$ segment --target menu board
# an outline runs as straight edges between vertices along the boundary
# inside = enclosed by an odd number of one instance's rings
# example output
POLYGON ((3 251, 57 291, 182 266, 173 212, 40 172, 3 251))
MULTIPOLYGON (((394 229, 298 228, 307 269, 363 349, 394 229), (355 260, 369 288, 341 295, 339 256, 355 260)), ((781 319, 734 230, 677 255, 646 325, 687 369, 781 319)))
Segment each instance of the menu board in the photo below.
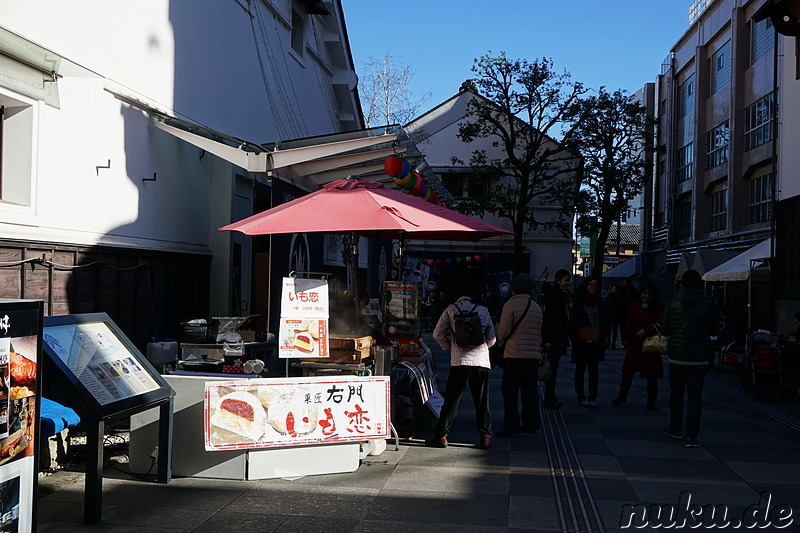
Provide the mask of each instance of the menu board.
POLYGON ((33 509, 33 498, 38 462, 36 455, 38 436, 36 432, 40 415, 39 390, 42 318, 42 301, 0 300, 0 530, 19 532, 32 531, 34 526, 33 509))
POLYGON ((328 332, 329 302, 327 281, 319 279, 291 278, 283 278, 281 304, 281 314, 278 339, 279 343, 279 358, 324 358, 329 356, 328 332))
POLYGON ((49 326, 44 329, 44 340, 50 348, 66 365, 80 382, 102 406, 113 402, 159 389, 161 386, 139 362, 105 321, 97 321, 49 326))
POLYGON ((257 379, 226 382, 207 382, 205 386, 204 411, 205 446, 208 451, 259 448, 358 441, 388 438, 390 429, 390 377, 366 377, 342 376, 337 378, 321 377, 257 379))
POLYGON ((386 336, 407 337, 419 337, 419 286, 417 282, 386 281, 384 284, 382 313, 383 317, 383 331, 386 336))

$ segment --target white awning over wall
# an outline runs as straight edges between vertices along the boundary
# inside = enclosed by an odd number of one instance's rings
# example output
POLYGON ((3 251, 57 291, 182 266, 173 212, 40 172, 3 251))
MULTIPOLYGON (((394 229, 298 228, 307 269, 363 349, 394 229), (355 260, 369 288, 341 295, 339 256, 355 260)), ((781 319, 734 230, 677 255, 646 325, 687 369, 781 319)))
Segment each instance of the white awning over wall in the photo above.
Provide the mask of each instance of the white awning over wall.
POLYGON ((768 239, 760 243, 734 257, 703 275, 702 279, 706 281, 726 282, 731 281, 744 281, 749 279, 752 269, 757 265, 752 262, 760 262, 770 258, 771 254, 771 240, 768 239))

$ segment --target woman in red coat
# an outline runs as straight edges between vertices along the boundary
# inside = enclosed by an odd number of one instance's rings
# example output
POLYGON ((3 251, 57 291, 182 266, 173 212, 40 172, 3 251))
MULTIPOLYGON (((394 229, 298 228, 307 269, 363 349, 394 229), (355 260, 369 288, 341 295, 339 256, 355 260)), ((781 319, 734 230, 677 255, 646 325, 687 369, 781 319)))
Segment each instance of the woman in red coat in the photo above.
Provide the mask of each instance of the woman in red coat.
POLYGON ((618 397, 611 401, 614 406, 620 406, 627 402, 628 393, 631 387, 634 375, 639 372, 641 377, 647 379, 647 398, 646 409, 650 410, 655 409, 656 398, 658 393, 658 378, 663 377, 663 366, 661 354, 649 353, 642 353, 642 345, 644 337, 657 333, 656 325, 662 320, 663 305, 659 301, 658 291, 655 285, 647 282, 641 291, 640 299, 633 300, 629 307, 626 320, 626 337, 624 341, 627 351, 622 368, 622 376, 618 397))

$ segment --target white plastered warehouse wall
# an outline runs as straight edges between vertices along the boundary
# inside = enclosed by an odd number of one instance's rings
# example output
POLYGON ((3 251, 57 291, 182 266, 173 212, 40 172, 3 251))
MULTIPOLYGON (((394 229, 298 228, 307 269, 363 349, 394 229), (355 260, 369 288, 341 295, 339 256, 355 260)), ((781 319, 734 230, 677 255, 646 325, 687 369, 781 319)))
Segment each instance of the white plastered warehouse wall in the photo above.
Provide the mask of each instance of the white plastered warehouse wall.
MULTIPOLYGON (((253 213, 234 211, 234 200, 235 174, 256 179, 239 168, 155 128, 145 114, 114 96, 120 93, 166 113, 255 143, 336 132, 341 128, 334 109, 330 70, 323 65, 324 49, 301 56, 288 52, 292 1, 255 2, 267 24, 261 34, 274 54, 264 80, 245 2, 151 0, 141 5, 93 0, 73 1, 43 0, 31 3, 0 0, 1 26, 96 73, 96 77, 64 77, 57 80, 61 109, 34 102, 32 179, 33 198, 27 207, 0 203, 0 230, 8 238, 87 245, 107 245, 165 251, 212 254, 211 314, 227 314, 230 297, 230 250, 232 235, 216 229, 253 213)), ((306 33, 309 47, 316 47, 310 23, 306 33)), ((242 294, 249 294, 250 275, 243 277, 242 294)), ((245 194, 253 188, 239 187, 245 194)))

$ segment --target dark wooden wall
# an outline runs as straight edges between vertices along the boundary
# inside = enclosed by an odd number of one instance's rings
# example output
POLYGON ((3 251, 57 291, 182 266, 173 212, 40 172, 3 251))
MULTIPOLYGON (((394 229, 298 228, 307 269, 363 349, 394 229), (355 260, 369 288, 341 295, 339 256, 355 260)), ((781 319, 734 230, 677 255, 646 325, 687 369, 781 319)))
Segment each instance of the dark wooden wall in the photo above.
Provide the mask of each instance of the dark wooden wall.
POLYGON ((40 299, 44 301, 45 316, 55 315, 106 312, 131 340, 143 351, 150 336, 180 338, 182 331, 180 321, 195 318, 209 318, 210 256, 188 254, 156 252, 109 247, 85 247, 27 242, 12 242, 0 240, 0 298, 40 299))

